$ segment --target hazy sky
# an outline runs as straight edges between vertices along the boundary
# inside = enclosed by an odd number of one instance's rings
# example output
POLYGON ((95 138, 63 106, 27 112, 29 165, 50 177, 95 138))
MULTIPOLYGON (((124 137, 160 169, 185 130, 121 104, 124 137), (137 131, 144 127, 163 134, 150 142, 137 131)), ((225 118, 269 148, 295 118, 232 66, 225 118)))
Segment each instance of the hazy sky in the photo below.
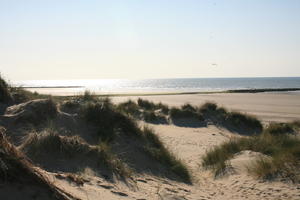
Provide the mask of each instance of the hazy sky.
POLYGON ((0 72, 7 78, 11 80, 42 79, 73 79, 104 78, 164 78, 187 77, 240 77, 271 76, 300 76, 300 0, 278 0, 142 0, 109 0, 105 1, 79 0, 0 0, 0 72))

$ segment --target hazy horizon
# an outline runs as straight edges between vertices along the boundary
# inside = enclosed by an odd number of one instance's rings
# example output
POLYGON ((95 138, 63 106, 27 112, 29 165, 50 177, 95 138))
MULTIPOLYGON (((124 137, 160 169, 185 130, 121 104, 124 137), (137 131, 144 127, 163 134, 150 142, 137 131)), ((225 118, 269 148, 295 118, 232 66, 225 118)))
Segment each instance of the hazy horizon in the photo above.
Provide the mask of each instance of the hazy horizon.
POLYGON ((261 77, 300 77, 300 1, 293 0, 281 1, 277 0, 229 1, 194 0, 182 1, 178 0, 170 1, 140 1, 136 0, 122 1, 96 1, 92 0, 82 1, 43 1, 31 0, 27 1, 14 0, 10 1, 0 1, 0 73, 6 78, 12 81, 19 80, 109 79, 147 79, 170 78, 208 78, 261 77))

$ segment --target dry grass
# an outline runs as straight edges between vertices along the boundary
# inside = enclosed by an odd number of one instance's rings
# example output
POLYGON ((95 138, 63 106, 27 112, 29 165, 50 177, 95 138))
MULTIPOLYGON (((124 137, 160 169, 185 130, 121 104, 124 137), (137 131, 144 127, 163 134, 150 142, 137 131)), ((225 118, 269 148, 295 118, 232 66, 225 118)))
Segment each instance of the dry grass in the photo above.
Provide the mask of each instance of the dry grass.
MULTIPOLYGON (((249 166, 249 171, 253 174, 258 177, 267 179, 276 177, 285 178, 296 182, 300 181, 299 177, 300 157, 300 138, 285 132, 287 129, 280 127, 275 129, 272 124, 271 128, 266 129, 263 134, 247 137, 231 139, 231 140, 213 148, 204 155, 202 159, 202 165, 207 168, 213 169, 216 175, 222 168, 226 167, 226 162, 230 159, 237 153, 241 151, 248 150, 261 153, 270 157, 270 159, 260 159, 251 166, 249 166), (276 134, 272 134, 274 129, 276 134)), ((282 126, 286 128, 286 125, 282 126)))
POLYGON ((164 146, 159 137, 155 134, 153 130, 147 127, 144 127, 143 132, 143 137, 146 143, 145 148, 144 146, 145 151, 155 159, 165 165, 171 171, 179 177, 184 181, 188 183, 191 183, 191 177, 189 171, 184 163, 180 160, 164 146))
POLYGON ((9 91, 9 86, 7 82, 1 77, 1 73, 0 75, 0 102, 5 103, 7 103, 11 101, 12 99, 11 95, 9 91))
POLYGON ((38 133, 33 133, 27 136, 25 140, 20 148, 27 155, 34 160, 39 157, 43 157, 47 156, 49 158, 58 158, 58 157, 66 159, 77 158, 75 157, 84 156, 89 157, 95 159, 100 163, 104 165, 117 174, 123 177, 126 177, 130 175, 130 170, 110 151, 109 144, 101 143, 97 146, 91 146, 78 136, 74 136, 70 137, 57 135, 59 134, 51 130, 45 130, 44 132, 38 133))
POLYGON ((67 196, 72 199, 76 199, 66 192, 59 189, 54 185, 40 172, 29 162, 26 156, 16 149, 13 145, 9 143, 7 139, 5 138, 3 130, 1 128, 0 133, 0 174, 0 181, 3 185, 9 182, 13 182, 27 184, 27 182, 31 184, 35 184, 41 186, 49 191, 49 196, 53 196, 53 199, 61 200, 65 200, 70 199, 65 196, 67 196))
POLYGON ((216 103, 207 102, 198 109, 198 112, 202 114, 204 117, 206 119, 213 122, 215 124, 226 128, 232 131, 247 135, 261 133, 263 128, 262 124, 261 123, 258 119, 253 116, 238 112, 233 112, 229 111, 222 107, 218 107, 216 103))

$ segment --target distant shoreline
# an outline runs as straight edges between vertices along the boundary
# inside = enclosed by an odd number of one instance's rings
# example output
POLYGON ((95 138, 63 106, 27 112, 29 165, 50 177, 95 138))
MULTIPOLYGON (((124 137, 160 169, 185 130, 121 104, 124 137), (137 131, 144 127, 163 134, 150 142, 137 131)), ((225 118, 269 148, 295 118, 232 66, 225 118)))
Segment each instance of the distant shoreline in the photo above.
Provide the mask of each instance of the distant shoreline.
MULTIPOLYGON (((232 90, 214 91, 206 91, 200 92, 202 91, 194 92, 159 92, 147 93, 143 92, 139 93, 106 93, 100 94, 96 92, 95 95, 98 96, 103 96, 107 97, 108 96, 112 97, 117 96, 149 96, 170 95, 183 95, 202 94, 206 94, 235 93, 254 93, 275 92, 287 92, 300 91, 300 88, 262 88, 260 89, 236 89, 232 90)), ((51 87, 48 86, 44 87, 23 87, 21 88, 28 89, 58 89, 63 88, 61 89, 74 88, 84 88, 84 86, 57 86, 51 87)), ((77 95, 61 95, 67 97, 72 97, 77 95)), ((40 93, 39 91, 36 92, 40 93)), ((52 95, 55 96, 57 95, 52 95)))
POLYGON ((29 89, 40 89, 47 88, 45 89, 50 89, 54 88, 52 89, 63 88, 84 88, 84 86, 20 86, 20 88, 29 89))

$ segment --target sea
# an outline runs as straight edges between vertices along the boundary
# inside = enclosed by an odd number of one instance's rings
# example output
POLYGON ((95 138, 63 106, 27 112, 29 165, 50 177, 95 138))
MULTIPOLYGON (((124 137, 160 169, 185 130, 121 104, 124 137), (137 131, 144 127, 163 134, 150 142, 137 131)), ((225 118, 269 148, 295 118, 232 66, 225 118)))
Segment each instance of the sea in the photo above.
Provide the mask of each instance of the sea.
POLYGON ((17 81, 13 83, 18 86, 30 88, 30 90, 36 90, 41 91, 42 88, 49 93, 51 93, 51 88, 53 91, 62 90, 63 92, 74 93, 79 93, 88 90, 95 93, 112 94, 141 93, 159 93, 204 92, 212 92, 241 89, 262 89, 271 88, 275 89, 280 88, 300 88, 300 77, 261 77, 259 78, 183 78, 161 79, 142 79, 138 80, 118 79, 100 79, 78 80, 35 80, 17 81))

